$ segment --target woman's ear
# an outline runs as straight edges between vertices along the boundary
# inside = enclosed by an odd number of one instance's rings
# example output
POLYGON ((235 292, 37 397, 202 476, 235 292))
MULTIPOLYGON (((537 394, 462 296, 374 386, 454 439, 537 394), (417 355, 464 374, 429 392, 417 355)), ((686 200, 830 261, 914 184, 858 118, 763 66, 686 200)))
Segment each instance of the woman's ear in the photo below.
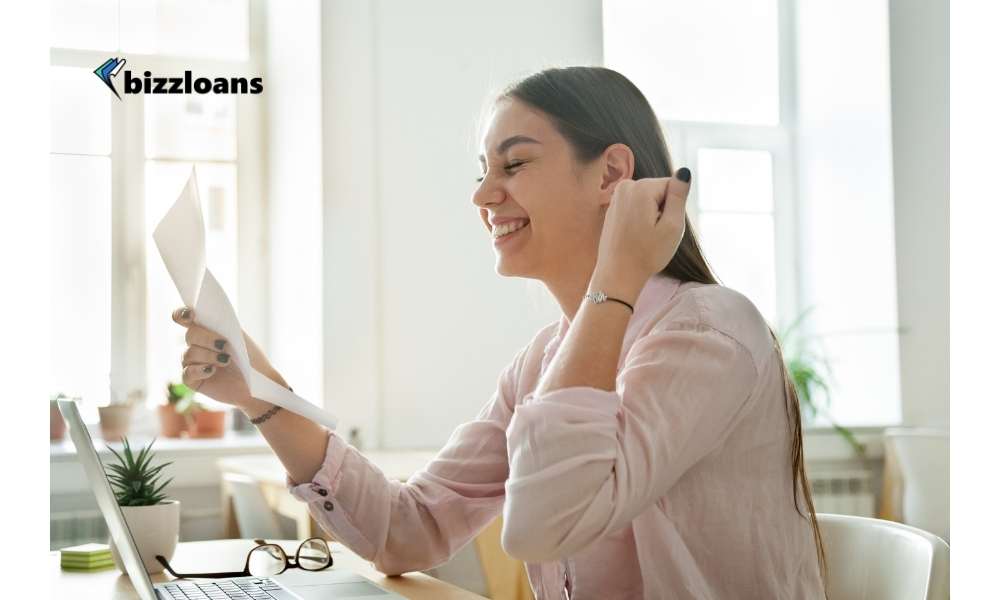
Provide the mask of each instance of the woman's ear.
POLYGON ((634 156, 631 150, 627 145, 620 143, 615 143, 606 148, 601 158, 602 172, 601 190, 602 194, 602 204, 608 204, 614 189, 619 181, 632 179, 634 172, 634 156))

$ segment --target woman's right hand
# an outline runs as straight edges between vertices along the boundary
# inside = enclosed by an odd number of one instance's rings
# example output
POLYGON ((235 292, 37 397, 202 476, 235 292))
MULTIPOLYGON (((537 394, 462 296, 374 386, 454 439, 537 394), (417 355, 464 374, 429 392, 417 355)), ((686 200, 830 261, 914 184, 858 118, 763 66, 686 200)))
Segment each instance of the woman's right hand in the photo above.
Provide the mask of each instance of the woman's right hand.
MULTIPOLYGON (((251 397, 248 386, 241 373, 232 363, 230 342, 214 331, 200 326, 195 322, 193 309, 183 307, 174 311, 172 317, 174 321, 187 329, 185 339, 188 346, 182 358, 183 375, 182 380, 185 385, 220 402, 244 408, 259 402, 251 397)), ((244 339, 252 367, 287 388, 287 385, 252 339, 243 331, 244 339)))

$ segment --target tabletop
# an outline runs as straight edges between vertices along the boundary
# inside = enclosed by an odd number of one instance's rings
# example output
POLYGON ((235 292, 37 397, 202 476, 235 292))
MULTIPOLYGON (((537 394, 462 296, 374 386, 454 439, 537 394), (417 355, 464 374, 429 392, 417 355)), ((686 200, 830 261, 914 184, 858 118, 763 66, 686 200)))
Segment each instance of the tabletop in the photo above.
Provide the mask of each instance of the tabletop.
MULTIPOLYGON (((334 568, 346 568, 368 579, 382 587, 414 600, 483 600, 483 597, 421 573, 409 573, 405 575, 389 577, 377 571, 369 562, 337 543, 329 542, 334 558, 334 568)), ((123 575, 116 568, 90 573, 61 571, 59 551, 49 552, 48 570, 51 575, 50 590, 53 598, 83 598, 99 600, 134 600, 138 598, 129 578, 123 575)), ((229 539, 179 543, 170 565, 178 572, 202 572, 238 570, 242 567, 248 551, 256 545, 252 540, 229 539)), ((280 545, 292 556, 300 542, 287 540, 266 540, 280 545)), ((154 583, 172 580, 168 574, 163 573, 150 576, 154 583)))

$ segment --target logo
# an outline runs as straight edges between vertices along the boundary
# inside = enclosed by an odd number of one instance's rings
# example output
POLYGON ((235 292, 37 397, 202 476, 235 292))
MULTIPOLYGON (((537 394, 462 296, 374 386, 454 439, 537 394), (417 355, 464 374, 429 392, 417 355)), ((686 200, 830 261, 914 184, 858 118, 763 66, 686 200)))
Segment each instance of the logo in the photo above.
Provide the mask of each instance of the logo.
MULTIPOLYGON (((124 70, 124 94, 205 94, 209 93, 220 94, 260 94, 263 90, 262 77, 256 77, 249 79, 242 77, 217 77, 213 78, 193 77, 192 72, 188 70, 184 71, 183 77, 156 77, 149 71, 144 71, 142 77, 133 77, 131 70, 124 70)), ((111 78, 117 78, 126 62, 125 58, 110 58, 93 71, 115 95, 118 99, 122 100, 111 78)))
POLYGON ((117 76, 127 61, 122 58, 110 58, 94 71, 94 72, 116 96, 120 101, 121 99, 110 78, 117 76))

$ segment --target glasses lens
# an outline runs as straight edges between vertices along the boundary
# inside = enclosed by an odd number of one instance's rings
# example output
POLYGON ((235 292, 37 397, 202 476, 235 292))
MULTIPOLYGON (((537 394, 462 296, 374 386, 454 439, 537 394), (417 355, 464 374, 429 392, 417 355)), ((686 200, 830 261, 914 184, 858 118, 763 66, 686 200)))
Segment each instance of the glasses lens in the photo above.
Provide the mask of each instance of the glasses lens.
POLYGON ((251 575, 257 577, 262 577, 274 575, 281 573, 286 568, 286 560, 284 551, 278 546, 273 544, 260 546, 252 550, 249 557, 249 570, 251 575))
POLYGON ((325 568, 329 565, 331 556, 328 545, 324 540, 317 538, 311 538, 302 543, 298 551, 297 560, 299 567, 306 570, 321 570, 325 568))

